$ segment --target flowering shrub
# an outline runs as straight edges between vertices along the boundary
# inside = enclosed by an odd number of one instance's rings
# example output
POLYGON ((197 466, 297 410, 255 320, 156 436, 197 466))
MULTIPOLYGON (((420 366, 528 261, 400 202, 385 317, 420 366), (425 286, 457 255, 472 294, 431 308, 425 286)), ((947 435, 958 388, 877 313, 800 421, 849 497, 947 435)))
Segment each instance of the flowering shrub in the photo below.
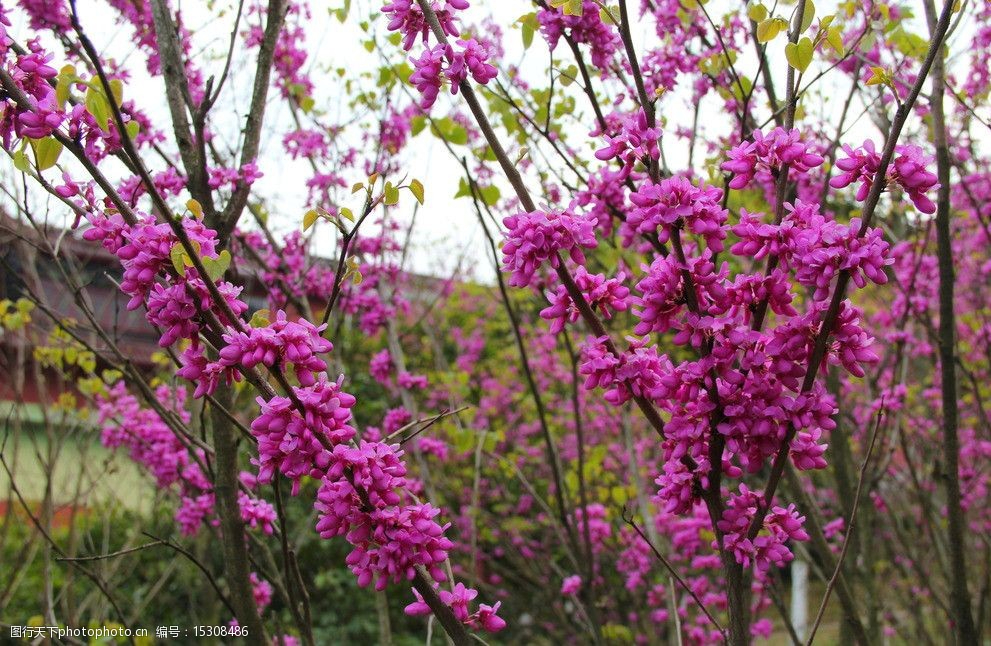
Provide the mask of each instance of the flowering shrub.
POLYGON ((356 9, 335 2, 328 15, 361 33, 373 70, 350 60, 330 76, 311 35, 324 13, 296 0, 249 3, 237 10, 216 70, 192 24, 198 14, 163 1, 110 3, 108 8, 165 94, 159 105, 137 91, 130 65, 96 46, 75 3, 22 2, 0 10, 2 142, 31 197, 15 203, 56 265, 86 331, 60 317, 26 276, 18 285, 73 345, 35 353, 41 367, 68 378, 91 406, 102 444, 135 462, 167 499, 181 540, 216 537, 206 549, 225 562, 222 585, 211 580, 230 628, 245 628, 253 642, 319 643, 311 605, 335 568, 373 600, 382 642, 395 624, 416 631, 442 630, 459 645, 486 631, 509 642, 651 643, 668 631, 680 642, 744 644, 787 629, 800 642, 820 625, 793 626, 781 600, 785 570, 796 559, 815 563, 826 594, 842 608, 842 642, 873 643, 950 623, 958 643, 975 643, 985 606, 968 595, 988 574, 975 555, 988 528, 987 419, 989 172, 985 145, 971 132, 986 110, 988 10, 918 0, 929 33, 915 33, 906 3, 844 3, 838 7, 750 3, 718 15, 703 3, 550 1, 513 20, 462 0, 395 0, 356 9), (42 198, 63 216, 70 248, 101 255, 129 313, 154 336, 160 362, 136 356, 86 295, 89 285, 31 212, 42 198), (427 216, 476 221, 495 271, 471 273, 472 255, 443 277, 412 272, 414 200, 427 216), (938 55, 956 10, 971 16, 973 46, 963 74, 938 55), (414 180, 428 136, 462 177, 447 191, 444 172, 414 180), (305 214, 294 218, 283 192, 305 198, 305 214), (862 102, 880 132, 851 116, 862 102), (80 347, 102 362, 78 362, 80 347))

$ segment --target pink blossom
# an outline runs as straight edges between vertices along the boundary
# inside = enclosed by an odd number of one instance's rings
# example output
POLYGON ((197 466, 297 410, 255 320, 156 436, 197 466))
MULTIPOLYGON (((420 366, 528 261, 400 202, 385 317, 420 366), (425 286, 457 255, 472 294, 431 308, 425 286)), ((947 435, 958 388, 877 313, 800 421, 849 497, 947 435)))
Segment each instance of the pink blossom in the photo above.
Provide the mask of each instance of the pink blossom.
MULTIPOLYGON (((886 181, 900 185, 904 189, 920 212, 930 214, 935 212, 936 206, 925 193, 938 188, 938 178, 926 168, 932 162, 917 145, 900 145, 896 147, 897 155, 888 168, 886 181)), ((844 172, 832 178, 829 183, 834 188, 843 188, 855 182, 860 182, 856 199, 862 201, 866 199, 881 163, 881 155, 876 151, 873 141, 867 139, 862 146, 856 149, 844 144, 843 149, 847 156, 836 160, 836 167, 844 172)))
POLYGON ((550 261, 552 267, 558 267, 560 253, 567 253, 574 262, 582 264, 586 261, 581 248, 595 248, 597 244, 593 229, 594 224, 588 217, 568 210, 560 211, 522 213, 504 218, 503 222, 507 229, 503 250, 503 270, 511 273, 509 285, 523 287, 529 284, 534 274, 544 262, 550 261))
POLYGON ((786 165, 802 173, 819 166, 824 162, 823 158, 802 141, 800 132, 796 129, 788 131, 778 127, 766 135, 759 129, 753 133, 753 141, 741 143, 728 152, 729 159, 720 166, 723 170, 734 173, 734 177, 729 184, 730 189, 744 189, 751 181, 758 170, 777 170, 786 165))
MULTIPOLYGON (((603 274, 589 274, 585 267, 579 266, 575 271, 573 277, 590 307, 606 319, 612 318, 613 312, 627 311, 628 303, 629 289, 622 284, 626 276, 621 272, 617 278, 606 279, 603 274)), ((549 296, 551 305, 540 312, 540 317, 550 321, 550 331, 555 334, 563 330, 566 324, 576 322, 580 317, 580 313, 564 285, 559 285, 553 295, 549 296)))
POLYGON ((560 591, 562 595, 569 596, 577 594, 581 587, 582 583, 582 578, 578 575, 570 575, 572 576, 565 577, 562 583, 560 591))

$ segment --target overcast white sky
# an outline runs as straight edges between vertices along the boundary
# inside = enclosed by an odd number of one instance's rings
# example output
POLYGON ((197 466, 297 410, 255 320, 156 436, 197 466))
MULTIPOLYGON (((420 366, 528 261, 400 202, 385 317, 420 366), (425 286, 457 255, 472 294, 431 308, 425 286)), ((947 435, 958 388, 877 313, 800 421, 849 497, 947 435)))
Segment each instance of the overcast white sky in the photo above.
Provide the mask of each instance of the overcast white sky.
MULTIPOLYGON (((461 169, 442 146, 425 133, 416 138, 406 154, 409 174, 422 180, 426 186, 427 201, 417 214, 410 260, 412 270, 446 274, 462 261, 464 268, 476 267, 475 276, 485 279, 492 275, 482 236, 469 199, 454 200, 461 169)), ((312 2, 312 18, 308 24, 308 51, 312 77, 317 83, 317 108, 328 113, 332 120, 347 121, 349 110, 333 70, 344 68, 346 78, 359 79, 360 73, 379 67, 379 53, 369 53, 359 44, 367 37, 357 25, 382 5, 381 0, 354 0, 351 19, 343 26, 328 12, 343 5, 343 0, 326 2, 312 2), (320 83, 330 73, 331 82, 320 83)), ((272 204, 272 227, 284 233, 298 226, 307 207, 305 181, 311 172, 305 162, 289 160, 282 151, 281 135, 292 127, 285 103, 274 101, 267 115, 266 133, 258 161, 266 176, 255 186, 272 204)), ((144 70, 144 55, 130 44, 130 27, 117 25, 111 10, 98 0, 78 0, 83 23, 100 50, 125 62, 134 75, 124 91, 162 124, 169 123, 161 79, 149 79, 144 70)), ((208 2, 186 0, 179 3, 188 26, 196 31, 197 62, 206 73, 219 75, 234 19, 235 0, 208 2)), ((468 14, 470 21, 492 14, 505 30, 506 56, 501 65, 517 63, 538 88, 546 84, 546 46, 539 35, 528 53, 523 50, 519 31, 509 26, 520 16, 534 9, 530 1, 514 0, 483 2, 476 0, 468 14)), ((221 139, 230 141, 237 135, 249 95, 253 57, 240 50, 227 88, 214 113, 221 139)), ((668 121, 667 130, 691 123, 692 107, 684 90, 663 98, 661 113, 668 121)), ((731 126, 714 96, 702 104, 702 122, 710 136, 724 134, 731 126)), ((684 168, 688 152, 673 139, 664 148, 670 167, 684 168)), ((771 45, 772 66, 779 72, 778 88, 783 88, 783 37, 771 45)), ((333 235, 329 225, 318 233, 316 253, 333 255, 333 235)), ((705 7, 717 22, 729 7, 738 5, 727 0, 710 0, 705 7)), ((850 137, 856 143, 874 134, 869 120, 862 117, 850 137)), ((737 64, 737 70, 753 79, 757 61, 746 51, 737 64)), ((807 109, 839 112, 838 101, 808 102, 807 109)), ((442 115, 460 97, 443 97, 434 108, 434 115, 442 115)), ((16 21, 12 31, 23 43, 29 33, 22 21, 16 21)), ((645 22, 636 37, 639 44, 654 36, 645 22)), ((565 66, 571 63, 569 50, 562 44, 556 52, 565 66)), ((819 1, 819 16, 830 12, 837 2, 819 1)), ((823 86, 826 97, 840 92, 838 87, 823 86)), ((584 115, 591 114, 580 97, 577 106, 584 115)), ((409 196, 403 202, 411 213, 413 201, 409 196)), ((965 29, 955 38, 970 41, 965 29)), ((58 213, 58 204, 51 204, 53 219, 58 213)), ((704 154, 697 150, 696 165, 704 154)), ((392 61, 398 61, 402 54, 397 51, 392 61)), ((587 131, 594 124, 586 117, 587 131)), ((54 62, 58 68, 64 62, 58 58, 54 62)))

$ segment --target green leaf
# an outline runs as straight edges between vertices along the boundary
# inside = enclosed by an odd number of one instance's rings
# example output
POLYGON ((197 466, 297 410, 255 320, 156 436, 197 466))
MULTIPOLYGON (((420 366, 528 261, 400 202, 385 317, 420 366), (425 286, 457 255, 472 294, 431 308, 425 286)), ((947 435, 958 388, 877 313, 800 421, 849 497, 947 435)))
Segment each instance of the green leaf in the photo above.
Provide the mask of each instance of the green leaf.
POLYGON ((384 203, 387 205, 396 205, 399 201, 399 189, 390 182, 387 181, 384 192, 384 203))
POLYGON ((78 79, 74 66, 70 65, 66 65, 61 69, 57 80, 56 89, 56 96, 58 104, 60 107, 65 105, 69 98, 72 86, 78 79))
POLYGON ((450 132, 448 139, 450 143, 458 145, 464 145, 468 143, 468 134, 466 129, 462 126, 458 126, 450 132))
POLYGON ((126 133, 130 139, 134 139, 139 134, 140 130, 140 125, 137 121, 133 121, 133 120, 126 123, 125 128, 126 133))
POLYGON ((575 65, 570 65, 560 72, 559 79, 563 87, 570 86, 575 80, 579 72, 575 65))
POLYGON ((270 310, 262 308, 254 312, 249 322, 249 326, 255 328, 268 327, 270 320, 270 310))
POLYGON ((46 137, 39 140, 30 140, 35 156, 36 163, 40 171, 47 170, 55 165, 63 149, 63 145, 52 137, 46 137))
POLYGON ((185 272, 186 260, 186 255, 181 243, 175 243, 170 252, 170 257, 173 267, 178 275, 182 276, 185 272))
POLYGON ((536 14, 532 12, 521 17, 519 21, 521 28, 522 41, 525 49, 528 49, 532 44, 536 32, 539 28, 539 24, 536 17, 536 14))
POLYGON ((458 191, 454 196, 454 198, 466 197, 471 196, 472 192, 469 184, 465 178, 460 178, 458 191))
POLYGON ((763 43, 771 42, 781 31, 781 21, 776 18, 770 18, 762 21, 757 25, 756 34, 758 42, 763 43))
POLYGON ((748 10, 748 16, 754 23, 762 23, 766 18, 768 13, 766 7, 762 4, 758 3, 750 6, 748 10))
POLYGON ((421 205, 425 204, 424 203, 424 187, 422 183, 417 179, 413 179, 408 187, 410 191, 421 205))
POLYGON ((467 144, 468 140, 467 130, 448 116, 440 119, 434 120, 435 129, 441 138, 452 144, 459 145, 467 144))
POLYGON ((12 156, 14 167, 21 172, 28 172, 30 169, 30 163, 23 149, 16 150, 12 156))
POLYGON ((583 12, 583 0, 551 0, 551 6, 557 8, 562 8, 564 15, 571 16, 582 16, 583 12))
POLYGON ((87 90, 84 101, 87 110, 94 118, 101 129, 105 131, 109 131, 108 125, 111 115, 111 109, 105 95, 100 91, 91 86, 87 90))
POLYGON ((803 37, 798 43, 788 43, 785 48, 785 53, 788 63, 794 68, 804 73, 808 67, 812 60, 814 46, 811 40, 807 37, 803 37))
POLYGON ((120 106, 123 100, 123 82, 119 79, 113 79, 108 82, 112 94, 114 98, 116 105, 120 106))
POLYGON ((231 263, 231 255, 226 249, 221 251, 216 259, 205 258, 201 259, 210 279, 215 282, 224 276, 231 263))
POLYGON ((501 193, 497 186, 492 185, 484 187, 479 187, 479 194, 484 204, 488 206, 494 206, 498 201, 501 195, 501 193))
POLYGON ((314 209, 309 209, 304 215, 302 225, 303 231, 307 230, 316 222, 319 217, 319 213, 314 209))
POLYGON ((831 26, 826 33, 826 39, 828 43, 838 55, 843 56, 845 52, 842 36, 842 32, 840 26, 831 26))
POLYGON ((814 19, 816 13, 816 9, 813 0, 805 0, 805 4, 802 23, 800 27, 799 33, 805 32, 811 25, 814 19))
POLYGON ((905 56, 913 58, 923 58, 927 52, 929 43, 926 39, 919 35, 905 30, 904 28, 899 28, 891 34, 890 40, 897 50, 905 56))

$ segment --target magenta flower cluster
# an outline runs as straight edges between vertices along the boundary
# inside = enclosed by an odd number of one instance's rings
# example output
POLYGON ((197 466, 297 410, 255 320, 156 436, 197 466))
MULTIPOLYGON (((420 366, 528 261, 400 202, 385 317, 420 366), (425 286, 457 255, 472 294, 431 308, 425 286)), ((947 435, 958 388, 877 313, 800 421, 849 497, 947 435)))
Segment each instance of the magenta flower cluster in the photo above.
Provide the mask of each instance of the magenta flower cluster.
MULTIPOLYGON (((108 448, 127 450, 130 458, 145 469, 154 478, 158 488, 175 491, 181 500, 174 516, 182 534, 189 536, 197 533, 204 522, 216 524, 213 485, 203 472, 206 456, 203 450, 183 441, 164 420, 161 413, 177 416, 182 423, 188 423, 191 417, 185 408, 186 390, 182 388, 171 389, 161 385, 155 392, 156 399, 163 407, 162 412, 142 407, 136 398, 127 391, 125 384, 121 381, 96 398, 97 408, 97 424, 101 426, 101 443, 108 448)), ((238 500, 242 521, 251 529, 270 535, 273 531, 277 513, 271 503, 253 496, 247 488, 239 493, 238 500)))
POLYGON ((438 44, 424 51, 420 57, 412 60, 414 71, 408 80, 421 94, 420 107, 425 110, 429 110, 436 100, 445 81, 449 82, 451 94, 457 94, 461 83, 467 80, 469 73, 477 83, 486 84, 497 76, 497 69, 487 62, 489 57, 486 47, 474 39, 458 40, 453 44, 438 44))
POLYGON ((497 76, 497 69, 488 62, 492 54, 486 44, 475 38, 460 39, 455 14, 470 7, 466 0, 446 0, 443 5, 436 0, 431 1, 430 6, 445 36, 456 40, 429 46, 431 28, 419 4, 414 0, 394 0, 382 8, 382 12, 391 19, 386 29, 401 33, 403 48, 410 51, 419 36, 422 40, 425 48, 421 55, 410 59, 414 69, 409 81, 421 95, 420 106, 423 110, 429 110, 435 102, 444 83, 449 83, 452 94, 457 94, 460 86, 470 76, 479 84, 486 84, 497 76))
POLYGON ((599 69, 608 70, 613 56, 622 45, 619 34, 615 27, 605 24, 601 18, 599 5, 593 0, 583 0, 581 15, 566 15, 563 8, 543 6, 537 13, 541 33, 547 41, 551 51, 555 49, 561 37, 567 34, 575 43, 587 45, 590 50, 592 63, 599 69))
POLYGON ((503 250, 503 270, 511 273, 509 284, 520 287, 528 286, 539 268, 546 262, 556 269, 560 263, 561 253, 565 254, 575 263, 584 264, 585 258, 582 250, 597 247, 593 221, 588 217, 569 209, 562 211, 537 211, 510 216, 503 219, 503 223, 507 228, 503 250))
MULTIPOLYGON (((299 386, 291 386, 291 393, 257 398, 260 411, 249 427, 258 444, 258 474, 250 479, 252 486, 271 482, 280 474, 292 481, 292 494, 297 495, 304 477, 321 481, 315 506, 319 515, 317 530, 325 537, 344 535, 353 547, 346 561, 362 585, 373 583, 380 589, 388 583, 412 579, 416 566, 424 566, 436 582, 447 580, 443 565, 453 544, 444 535, 446 528, 435 520, 441 510, 412 500, 398 446, 364 441, 354 447, 355 429, 349 424, 356 399, 342 390, 343 378, 329 380, 323 355, 332 350, 332 344, 321 336, 324 329, 304 320, 291 321, 284 311, 278 311, 273 321, 258 327, 246 327, 239 317, 248 306, 237 298, 240 289, 223 280, 213 285, 227 302, 227 308, 217 307, 205 282, 193 267, 177 267, 173 253, 180 243, 171 226, 148 217, 131 226, 118 215, 95 214, 83 237, 99 241, 120 259, 125 271, 120 288, 130 296, 129 309, 146 306, 148 320, 162 329, 161 346, 171 346, 182 340, 190 341, 178 374, 196 384, 196 398, 212 394, 222 378, 230 382, 261 366, 276 371, 292 369, 299 386), (209 314, 228 327, 215 361, 209 359, 199 338, 209 314), (230 321, 227 310, 238 319, 230 321)), ((131 415, 138 427, 106 432, 108 445, 129 444, 135 460, 148 464, 164 487, 183 480, 177 521, 186 533, 194 533, 204 520, 213 518, 214 494, 189 451, 157 417, 131 415)), ((239 496, 242 520, 250 527, 271 534, 275 517, 272 506, 243 492, 239 496)), ((217 259, 216 232, 189 218, 180 221, 185 235, 202 259, 217 259)), ((464 619, 470 625, 494 630, 505 626, 492 607, 484 606, 464 619)), ((403 381, 408 388, 423 385, 423 378, 407 373, 403 381)))
MULTIPOLYGON (((898 145, 896 149, 896 155, 888 169, 886 183, 899 185, 906 192, 913 203, 922 213, 933 214, 937 207, 925 193, 938 188, 938 180, 935 174, 926 169, 931 162, 919 147, 912 145, 898 145)), ((860 201, 865 200, 876 178, 876 173, 880 166, 881 156, 876 150, 873 141, 867 139, 862 146, 855 148, 848 145, 842 146, 846 157, 837 159, 836 166, 842 173, 832 178, 829 183, 834 188, 843 188, 855 182, 859 182, 856 199, 860 201)))
POLYGON ((802 141, 800 132, 796 129, 788 131, 778 127, 766 135, 759 129, 754 132, 752 141, 742 143, 732 148, 727 155, 729 159, 722 164, 722 169, 735 174, 728 186, 732 189, 746 188, 759 170, 775 172, 786 166, 800 173, 805 173, 823 163, 823 158, 802 141))
POLYGON ((424 566, 435 580, 441 582, 447 579, 443 566, 453 545, 443 534, 449 525, 441 526, 434 519, 441 511, 429 504, 411 504, 404 501, 403 490, 407 489, 406 469, 400 459, 403 453, 397 445, 362 441, 358 447, 338 446, 333 451, 330 467, 317 495, 316 508, 318 512, 317 530, 323 538, 345 535, 354 548, 346 560, 362 586, 373 583, 378 590, 384 589, 388 583, 413 579, 415 566, 424 566))
MULTIPOLYGON (((506 622, 496 615, 502 602, 498 602, 492 606, 481 603, 475 613, 469 613, 469 604, 477 595, 477 591, 458 583, 453 590, 439 590, 438 593, 442 601, 451 608, 458 619, 471 628, 484 630, 488 632, 498 632, 506 626, 506 622)), ((430 614, 430 610, 418 591, 414 590, 417 601, 406 606, 405 613, 412 616, 421 616, 430 614)))
POLYGON ((641 109, 633 115, 626 116, 614 131, 615 134, 601 133, 608 146, 596 151, 595 156, 598 160, 606 161, 617 158, 623 162, 623 179, 630 174, 636 161, 648 162, 659 158, 660 154, 659 141, 662 133, 660 128, 649 126, 645 112, 641 109))
MULTIPOLYGON (((605 319, 612 318, 613 313, 625 311, 629 308, 629 297, 630 291, 623 283, 625 277, 622 273, 615 278, 606 278, 604 274, 590 274, 582 265, 575 270, 574 279, 586 302, 605 319)), ((550 331, 555 334, 563 330, 566 324, 574 323, 581 317, 575 303, 564 286, 560 284, 554 293, 548 296, 551 305, 540 312, 540 317, 550 321, 550 331)))
MULTIPOLYGON (((879 229, 864 226, 857 218, 843 224, 822 211, 818 204, 797 199, 784 206, 780 222, 742 209, 739 222, 731 226, 720 189, 679 176, 655 179, 634 168, 622 176, 633 181, 620 231, 623 245, 670 245, 642 267, 632 294, 623 286, 624 278, 590 274, 581 249, 594 247, 596 222, 572 210, 528 213, 506 218, 503 266, 513 286, 536 286, 534 276, 545 264, 570 274, 590 311, 609 313, 629 309, 635 318, 635 334, 621 351, 605 337, 590 338, 582 345, 579 369, 588 390, 601 390, 603 399, 615 407, 635 398, 640 406, 651 405, 665 415, 662 472, 658 477, 658 503, 670 513, 689 514, 700 502, 702 493, 709 485, 714 442, 723 447, 718 471, 731 479, 759 471, 784 450, 798 470, 825 468, 825 439, 834 427, 836 403, 819 379, 805 385, 803 381, 836 278, 845 272, 857 287, 888 282, 889 246, 879 229), (716 260, 730 234, 736 238, 729 246, 733 255, 766 261, 769 270, 731 271, 729 262, 716 260), (674 345, 687 347, 689 358, 675 361, 646 335, 667 334, 674 345)), ((744 488, 732 497, 718 526, 739 563, 762 570, 792 558, 786 542, 806 538, 795 509, 775 507, 744 488)), ((824 161, 797 132, 778 128, 732 149, 723 168, 736 174, 729 187, 744 189, 756 175, 773 178, 777 172, 807 175, 824 161)), ((862 326, 860 311, 843 301, 822 362, 838 364, 855 377, 864 376, 864 366, 878 362, 873 339, 862 326)), ((550 306, 541 312, 555 334, 578 319, 580 310, 563 284, 549 294, 550 306)), ((626 139, 606 137, 610 145, 597 156, 607 161, 631 149, 648 170, 657 154, 626 135, 626 139)), ((917 180, 922 174, 907 160, 899 168, 917 180)), ((642 132, 646 122, 640 116, 626 121, 642 132)))
POLYGON ((716 524, 723 533, 726 547, 734 553, 738 561, 748 567, 752 562, 758 570, 767 571, 772 565, 780 567, 792 560, 792 554, 784 544, 789 540, 806 541, 809 537, 802 527, 805 518, 799 515, 792 504, 785 508, 774 506, 766 516, 760 532, 753 540, 747 536, 747 532, 758 509, 759 495, 741 484, 738 493, 730 496, 726 509, 722 517, 716 524))
POLYGON ((634 234, 656 234, 659 242, 664 243, 668 241, 671 227, 684 228, 704 239, 708 248, 715 253, 723 250, 722 240, 726 237, 725 225, 729 212, 720 204, 724 193, 718 188, 704 185, 696 186, 686 178, 677 176, 661 180, 658 184, 646 179, 629 197, 634 207, 630 211, 624 226, 624 243, 629 245, 634 234))
MULTIPOLYGON (((402 44, 405 50, 410 50, 419 36, 425 44, 429 41, 430 33, 430 27, 417 0, 393 0, 380 9, 389 19, 387 30, 400 32, 403 36, 402 44)), ((429 5, 436 16, 443 31, 447 36, 456 37, 460 35, 454 17, 456 12, 466 10, 469 6, 468 0, 445 0, 443 4, 437 0, 432 0, 429 5)))

